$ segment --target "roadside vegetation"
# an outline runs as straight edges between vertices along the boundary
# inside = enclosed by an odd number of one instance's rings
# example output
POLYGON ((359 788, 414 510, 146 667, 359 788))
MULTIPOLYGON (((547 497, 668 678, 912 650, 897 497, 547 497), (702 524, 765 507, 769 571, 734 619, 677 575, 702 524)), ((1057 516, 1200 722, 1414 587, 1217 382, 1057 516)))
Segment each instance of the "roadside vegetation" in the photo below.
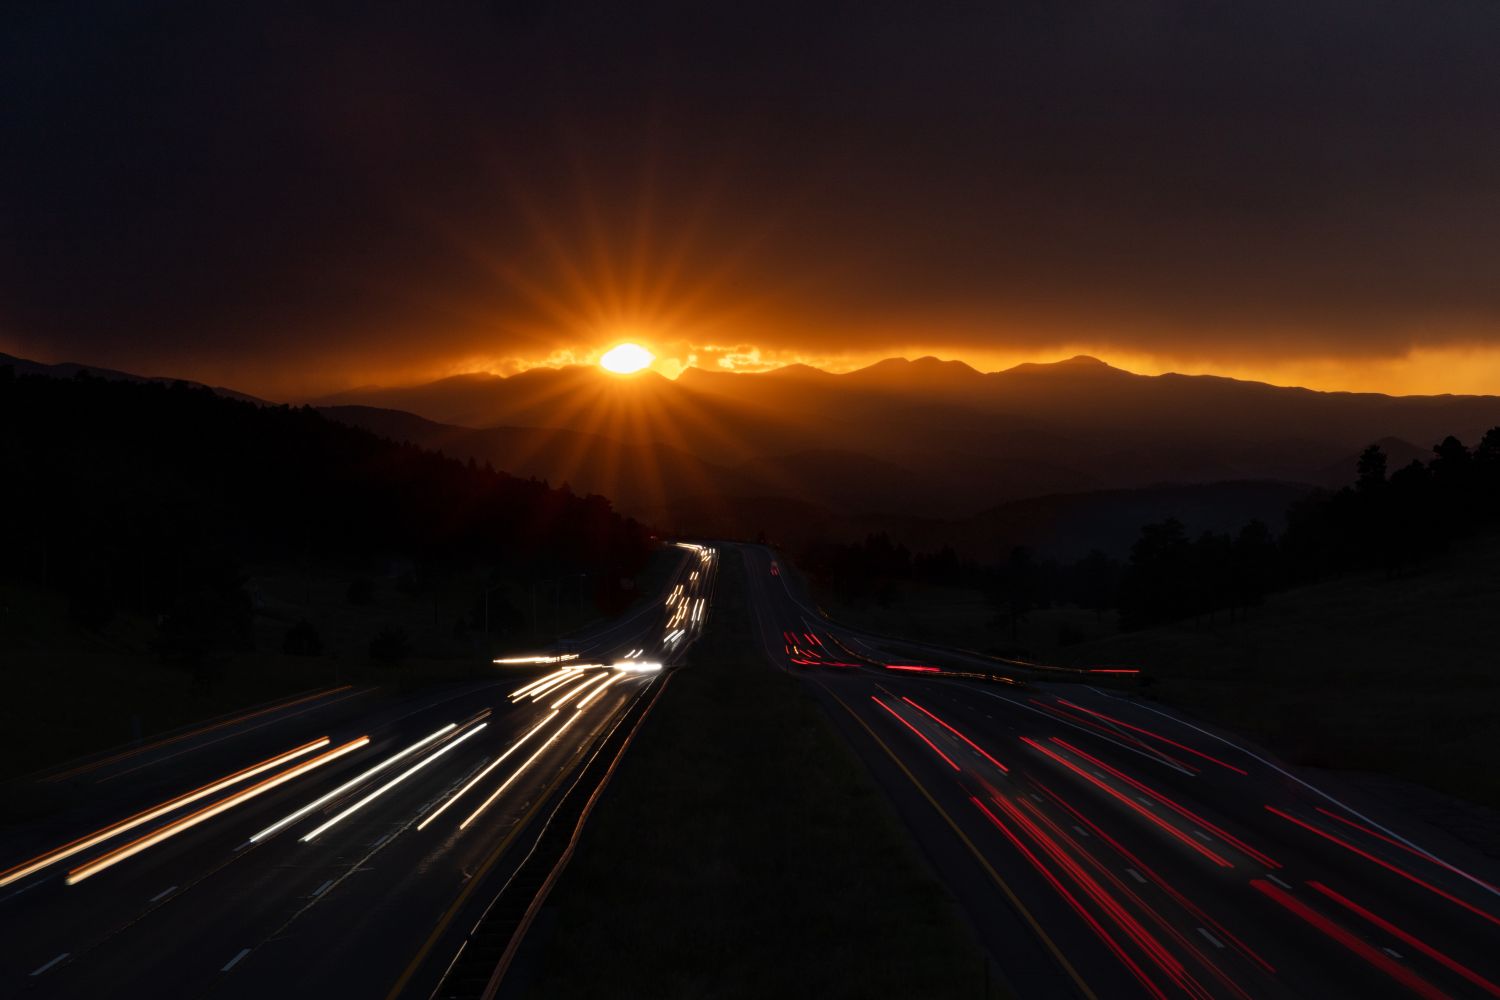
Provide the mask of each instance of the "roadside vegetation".
POLYGON ((1127 633, 1058 651, 1064 659, 1078 663, 1125 663, 1148 671, 1148 694, 1253 737, 1298 764, 1384 773, 1500 808, 1500 726, 1494 695, 1500 676, 1500 614, 1500 535, 1487 534, 1424 564, 1422 571, 1395 577, 1379 571, 1349 575, 1272 595, 1245 617, 1201 626, 1186 622, 1127 633))
POLYGON ((1143 692, 1258 740, 1295 763, 1391 775, 1491 806, 1500 806, 1500 722, 1493 713, 1500 625, 1500 427, 1485 433, 1471 450, 1451 435, 1433 447, 1431 458, 1388 471, 1384 450, 1372 444, 1358 458, 1350 487, 1311 495, 1291 505, 1280 534, 1255 521, 1234 535, 1206 533, 1191 539, 1175 519, 1145 525, 1125 560, 1097 552, 1073 564, 1057 564, 1018 548, 993 566, 958 560, 951 552, 913 553, 877 535, 858 545, 826 545, 808 555, 810 592, 833 616, 882 632, 1006 655, 1081 666, 1133 666, 1144 670, 1143 692))
POLYGON ((676 673, 627 754, 547 908, 556 921, 539 921, 540 952, 529 968, 529 997, 649 996, 654 997, 984 997, 984 955, 944 890, 924 865, 894 811, 814 702, 793 678, 772 669, 756 651, 739 556, 726 552, 706 634, 693 651, 690 665, 676 673))
POLYGON ((1144 671, 1140 692, 1258 741, 1295 764, 1390 775, 1492 807, 1500 807, 1500 722, 1493 710, 1500 636, 1500 533, 1488 531, 1433 555, 1405 573, 1370 567, 1269 594, 1257 605, 1234 614, 1206 615, 1129 631, 1120 631, 1118 614, 1057 605, 1034 609, 1014 622, 980 591, 906 581, 891 589, 886 605, 813 590, 832 617, 888 634, 1068 665, 1138 667, 1144 671))
POLYGON ((1052 628, 1028 628, 1036 613, 1070 608, 1096 612, 1096 625, 1111 611, 1127 631, 1191 619, 1200 624, 1246 614, 1271 594, 1352 573, 1376 570, 1394 577, 1415 573, 1474 536, 1500 527, 1500 426, 1483 434, 1472 449, 1452 435, 1433 446, 1429 461, 1414 460, 1392 472, 1380 445, 1365 448, 1350 470, 1354 481, 1340 491, 1312 491, 1289 505, 1280 530, 1253 518, 1232 532, 1205 531, 1194 537, 1175 516, 1142 525, 1126 557, 1096 549, 1071 563, 1039 555, 1027 546, 1012 546, 989 562, 960 557, 949 547, 932 552, 915 552, 884 534, 872 534, 859 543, 819 542, 798 553, 796 563, 808 576, 818 597, 830 605, 860 613, 871 606, 899 615, 913 595, 939 587, 983 595, 991 609, 993 624, 1004 627, 1009 643, 1024 655, 1023 630, 1039 643, 1065 645, 1098 636, 1080 620, 1050 614, 1052 628))
POLYGON ((414 685, 471 676, 494 651, 537 645, 622 609, 660 585, 668 558, 639 524, 614 512, 608 500, 525 480, 338 424, 307 408, 261 405, 185 385, 21 374, 0 364, 0 462, 10 474, 0 495, 0 518, 10 528, 0 574, 0 780, 302 691, 348 683, 414 685))

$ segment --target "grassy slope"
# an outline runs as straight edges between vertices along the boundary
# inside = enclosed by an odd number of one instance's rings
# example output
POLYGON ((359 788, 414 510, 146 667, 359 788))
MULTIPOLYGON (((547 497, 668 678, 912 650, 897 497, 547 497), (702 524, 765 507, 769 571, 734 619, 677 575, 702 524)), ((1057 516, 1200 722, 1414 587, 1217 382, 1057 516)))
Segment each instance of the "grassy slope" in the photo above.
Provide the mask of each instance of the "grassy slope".
POLYGON ((1490 805, 1500 805, 1500 716, 1496 715, 1500 668, 1500 537, 1473 541, 1409 578, 1389 579, 1376 575, 1333 580, 1274 596, 1242 621, 1198 628, 1186 624, 1125 634, 1069 648, 1068 655, 1078 662, 1130 662, 1154 673, 1153 695, 1255 737, 1298 763, 1384 772, 1490 805))
POLYGON ((1490 805, 1500 806, 1500 720, 1495 711, 1500 674, 1500 536, 1470 541, 1409 577, 1391 580, 1379 574, 1339 578, 1273 596, 1243 619, 1230 623, 1225 616, 1131 633, 1115 633, 1113 613, 1100 618, 1071 608, 1034 611, 1020 624, 1018 642, 1011 643, 1008 625, 993 623, 993 612, 975 591, 912 585, 899 590, 889 608, 819 597, 834 618, 887 633, 1001 653, 1011 650, 1048 661, 1086 665, 1133 665, 1147 669, 1154 679, 1145 692, 1256 739, 1297 763, 1388 774, 1490 805))
POLYGON ((1115 613, 1100 614, 1071 607, 1039 609, 1029 612, 1013 626, 1007 618, 996 620, 996 612, 983 593, 973 588, 906 583, 895 587, 886 606, 875 600, 847 600, 818 587, 815 601, 836 620, 871 631, 1007 656, 1048 656, 1061 642, 1079 642, 1115 632, 1115 613))
MULTIPOLYGON (((155 652, 156 628, 138 616, 120 613, 98 634, 86 632, 69 621, 65 599, 50 590, 0 583, 0 735, 0 781, 128 742, 137 732, 145 738, 302 691, 350 683, 405 684, 458 679, 483 666, 480 635, 453 636, 452 621, 467 614, 485 582, 478 577, 449 580, 434 593, 402 595, 388 578, 374 580, 374 602, 359 608, 347 602, 348 573, 306 573, 284 568, 261 568, 246 585, 256 599, 255 650, 225 654, 221 677, 212 683, 197 683, 189 672, 166 665, 155 652), (369 640, 390 625, 410 636, 415 655, 397 670, 375 666, 368 658, 369 640), (324 656, 284 656, 280 645, 290 624, 304 617, 316 625, 325 646, 324 656)), ((514 635, 495 635, 495 649, 532 649, 599 617, 592 604, 565 593, 556 606, 544 595, 536 635, 526 620, 514 635)), ((677 550, 662 549, 642 572, 637 593, 654 597, 679 559, 677 550)), ((512 604, 529 609, 530 586, 524 580, 510 588, 512 604)))
POLYGON ((732 553, 726 557, 707 634, 687 667, 676 674, 632 747, 549 905, 559 914, 529 994, 540 997, 981 996, 984 980, 982 954, 948 898, 920 860, 894 811, 797 681, 768 667, 750 633, 741 563, 732 553))

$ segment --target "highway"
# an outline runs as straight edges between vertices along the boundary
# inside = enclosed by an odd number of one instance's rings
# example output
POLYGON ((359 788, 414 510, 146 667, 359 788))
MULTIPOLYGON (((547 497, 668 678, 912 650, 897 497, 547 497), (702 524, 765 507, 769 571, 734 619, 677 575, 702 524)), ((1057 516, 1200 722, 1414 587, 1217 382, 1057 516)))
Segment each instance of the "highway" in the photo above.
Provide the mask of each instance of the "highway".
POLYGON ((595 741, 683 655, 702 631, 717 560, 712 549, 682 544, 682 558, 662 594, 623 617, 530 660, 494 664, 494 679, 396 694, 345 687, 215 722, 174 738, 67 767, 36 779, 26 794, 53 803, 44 818, 0 831, 0 995, 32 997, 384 997, 432 995, 477 918, 530 847, 551 803, 595 741))
POLYGON ((1103 676, 1005 667, 977 654, 874 635, 827 620, 765 547, 743 546, 757 635, 771 664, 800 676, 871 770, 981 938, 1000 976, 1021 997, 1500 997, 1500 882, 1493 863, 1409 819, 1300 774, 1262 751, 1137 696, 1103 676), (1001 669, 1013 682, 977 678, 1001 669))

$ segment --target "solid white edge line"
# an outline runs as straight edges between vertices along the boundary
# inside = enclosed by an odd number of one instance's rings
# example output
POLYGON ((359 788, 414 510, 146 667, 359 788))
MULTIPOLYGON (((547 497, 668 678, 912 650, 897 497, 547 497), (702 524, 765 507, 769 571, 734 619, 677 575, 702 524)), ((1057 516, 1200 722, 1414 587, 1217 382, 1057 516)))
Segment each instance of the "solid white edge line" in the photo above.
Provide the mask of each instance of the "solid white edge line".
POLYGON ((174 891, 177 887, 175 884, 154 896, 148 901, 153 903, 158 901, 174 891))
POLYGON ((1400 842, 1433 863, 1469 881, 1492 895, 1500 897, 1500 891, 1474 876, 1442 859, 1342 802, 1335 797, 1259 755, 1225 738, 1163 711, 1119 697, 1089 686, 1095 693, 1154 713, 1216 740, 1243 753, 1293 781, 1400 842))
POLYGON ((243 949, 230 960, 221 970, 221 972, 228 972, 241 960, 250 953, 251 949, 248 947, 243 949))

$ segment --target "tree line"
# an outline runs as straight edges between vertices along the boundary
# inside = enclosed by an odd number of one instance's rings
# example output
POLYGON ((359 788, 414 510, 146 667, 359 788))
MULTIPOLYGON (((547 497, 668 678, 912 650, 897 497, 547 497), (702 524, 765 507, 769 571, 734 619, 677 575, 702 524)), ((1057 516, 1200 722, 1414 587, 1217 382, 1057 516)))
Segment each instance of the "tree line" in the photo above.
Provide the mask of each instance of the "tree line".
POLYGON ((206 647, 243 647, 251 641, 251 603, 245 587, 247 565, 330 563, 357 575, 385 565, 405 565, 408 579, 480 569, 498 578, 549 578, 586 574, 594 600, 607 611, 629 601, 628 580, 644 565, 653 544, 645 527, 616 513, 607 499, 512 476, 331 421, 309 407, 267 406, 223 397, 199 386, 21 374, 0 366, 0 459, 6 471, 0 511, 8 528, 0 576, 65 593, 71 614, 82 627, 101 628, 119 611, 135 613, 157 622, 159 648, 166 659, 200 660, 206 647))
POLYGON ((1167 622, 1242 614, 1275 591, 1348 572, 1381 571, 1395 575, 1410 572, 1458 540, 1500 523, 1500 426, 1489 430, 1472 449, 1453 435, 1434 446, 1429 461, 1415 460, 1391 473, 1384 449, 1372 444, 1357 459, 1354 482, 1340 490, 1315 490, 1289 507, 1279 536, 1267 523, 1253 519, 1233 533, 1206 531, 1193 537, 1175 517, 1143 525, 1124 560, 1097 549, 1074 561, 1041 558, 1028 546, 1013 546, 989 563, 960 557, 950 546, 932 553, 914 553, 882 532, 853 544, 821 543, 807 547, 798 561, 813 576, 843 598, 891 603, 902 581, 978 588, 986 592, 1000 622, 1014 624, 1035 608, 1073 606, 1101 613, 1116 609, 1122 629, 1137 629, 1167 622))

